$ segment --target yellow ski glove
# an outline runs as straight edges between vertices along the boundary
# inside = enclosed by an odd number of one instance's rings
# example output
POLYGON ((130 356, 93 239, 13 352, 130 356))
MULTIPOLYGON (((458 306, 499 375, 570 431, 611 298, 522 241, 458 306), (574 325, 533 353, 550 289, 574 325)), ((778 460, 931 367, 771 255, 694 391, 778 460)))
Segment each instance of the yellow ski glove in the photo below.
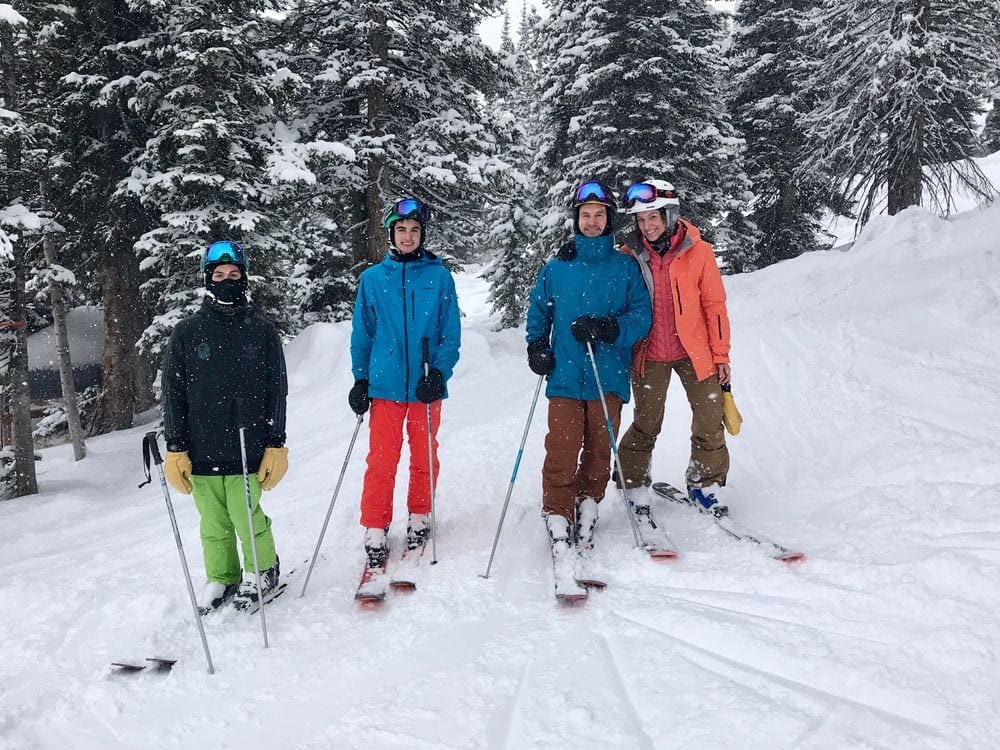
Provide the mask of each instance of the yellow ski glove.
POLYGON ((191 494, 192 488, 190 477, 192 470, 192 464, 189 457, 188 452, 168 452, 164 464, 164 473, 167 480, 174 489, 183 494, 191 494))
POLYGON ((288 466, 288 447, 266 447, 259 468, 257 476, 263 490, 271 490, 277 485, 287 472, 288 466))
POLYGON ((742 422, 742 417, 735 404, 730 385, 722 385, 723 395, 723 422, 726 429, 731 435, 738 435, 740 431, 742 422))

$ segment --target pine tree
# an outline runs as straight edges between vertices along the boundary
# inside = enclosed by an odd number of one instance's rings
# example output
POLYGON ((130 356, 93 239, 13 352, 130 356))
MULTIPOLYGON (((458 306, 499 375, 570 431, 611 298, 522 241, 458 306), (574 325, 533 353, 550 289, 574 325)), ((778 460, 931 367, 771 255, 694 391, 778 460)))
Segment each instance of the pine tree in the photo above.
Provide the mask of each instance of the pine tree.
POLYGON ((136 355, 136 344, 149 316, 139 293, 139 263, 133 246, 147 226, 148 218, 134 193, 119 190, 120 183, 131 179, 134 153, 148 137, 144 121, 130 114, 129 101, 134 84, 143 78, 144 66, 137 56, 135 43, 149 31, 151 20, 144 2, 123 3, 118 0, 79 1, 60 24, 62 39, 57 83, 52 101, 53 145, 46 172, 57 222, 67 229, 61 255, 64 263, 70 263, 80 279, 93 279, 88 287, 97 289, 106 320, 102 370, 102 397, 91 431, 100 432, 131 427, 135 412, 149 403, 152 374, 147 361, 136 355))
POLYGON ((981 150, 986 154, 991 154, 1000 151, 1000 84, 994 90, 992 101, 992 108, 988 114, 985 123, 984 130, 980 136, 981 150))
POLYGON ((826 191, 827 181, 798 170, 807 150, 802 118, 813 109, 816 92, 802 91, 801 80, 808 71, 806 38, 809 31, 808 16, 817 4, 814 0, 743 0, 736 15, 735 32, 729 54, 733 83, 730 106, 738 131, 747 144, 745 161, 754 196, 750 218, 760 231, 757 241, 741 258, 744 270, 765 266, 822 247, 820 218, 824 209, 836 203, 826 191))
POLYGON ((817 30, 813 40, 819 61, 809 87, 824 92, 808 119, 810 154, 803 169, 829 168, 847 188, 848 197, 859 199, 859 227, 884 203, 889 215, 923 202, 925 192, 934 208, 948 213, 954 206, 954 191, 958 186, 984 198, 994 191, 985 175, 970 157, 976 144, 974 120, 980 99, 988 92, 998 55, 998 8, 994 0, 959 0, 945 4, 922 0, 825 0, 816 17, 817 30))
POLYGON ((740 142, 724 108, 721 59, 723 27, 717 14, 702 0, 651 3, 629 0, 613 3, 597 0, 580 3, 558 0, 543 27, 540 97, 544 110, 544 139, 535 175, 539 182, 552 185, 548 192, 549 215, 543 226, 549 232, 561 224, 555 217, 566 216, 567 200, 574 184, 586 178, 599 178, 620 192, 628 183, 646 178, 671 180, 681 194, 682 215, 692 220, 725 251, 746 240, 738 235, 751 230, 740 215, 750 187, 740 162, 740 142))
POLYGON ((534 63, 529 53, 536 35, 537 13, 531 16, 523 5, 518 44, 514 45, 509 32, 509 16, 505 20, 501 50, 506 56, 503 63, 511 72, 514 82, 509 94, 497 98, 494 104, 494 118, 506 140, 503 150, 512 168, 507 171, 503 194, 498 195, 491 213, 485 243, 495 257, 482 275, 490 281, 490 298, 493 313, 499 315, 499 329, 515 327, 521 324, 527 309, 529 291, 544 260, 542 251, 537 242, 538 217, 533 205, 533 190, 528 173, 536 147, 534 136, 536 117, 532 104, 534 87, 534 63))
POLYGON ((268 158, 274 147, 269 137, 276 123, 275 93, 271 87, 273 69, 259 53, 266 42, 261 14, 268 4, 260 0, 185 0, 164 5, 156 19, 156 28, 142 47, 147 66, 156 73, 140 80, 135 89, 132 108, 149 127, 148 139, 136 156, 134 178, 122 184, 119 193, 135 193, 151 220, 151 226, 136 243, 146 277, 141 292, 155 314, 139 342, 145 351, 158 357, 175 322, 196 310, 204 280, 199 272, 199 256, 211 241, 225 238, 242 242, 247 249, 252 298, 280 328, 290 328, 285 304, 289 235, 277 213, 280 189, 268 172, 268 158))
POLYGON ((327 207, 350 240, 353 260, 362 265, 380 260, 387 246, 381 215, 389 200, 408 194, 426 201, 433 211, 429 249, 467 257, 471 238, 481 233, 487 207, 501 173, 505 171, 496 124, 490 120, 484 98, 493 97, 506 80, 495 53, 486 48, 475 31, 477 23, 497 8, 498 2, 466 3, 459 0, 412 0, 404 4, 395 0, 337 0, 323 3, 303 1, 290 23, 298 29, 296 36, 305 41, 301 57, 313 56, 302 68, 310 93, 301 103, 300 119, 309 124, 314 161, 312 165, 320 184, 335 186, 327 195, 327 207))

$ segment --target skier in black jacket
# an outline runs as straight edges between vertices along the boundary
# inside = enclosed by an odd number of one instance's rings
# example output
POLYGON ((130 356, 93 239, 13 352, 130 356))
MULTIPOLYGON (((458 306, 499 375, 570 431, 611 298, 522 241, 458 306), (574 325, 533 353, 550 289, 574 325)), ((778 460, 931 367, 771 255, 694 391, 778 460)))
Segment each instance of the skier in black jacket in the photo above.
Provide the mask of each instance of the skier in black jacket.
POLYGON ((162 385, 165 434, 168 452, 164 467, 166 478, 179 493, 192 494, 202 520, 200 530, 207 582, 199 602, 203 612, 219 607, 232 597, 239 607, 249 608, 258 598, 248 520, 237 412, 242 414, 253 512, 253 526, 264 601, 278 587, 279 567, 270 521, 259 505, 261 490, 272 490, 287 472, 287 450, 284 446, 287 379, 282 347, 276 328, 247 298, 247 256, 241 244, 226 240, 212 243, 203 254, 201 264, 207 293, 200 311, 178 323, 169 340, 163 366, 162 385), (237 535, 243 547, 243 569, 250 574, 243 582, 236 541, 237 535))

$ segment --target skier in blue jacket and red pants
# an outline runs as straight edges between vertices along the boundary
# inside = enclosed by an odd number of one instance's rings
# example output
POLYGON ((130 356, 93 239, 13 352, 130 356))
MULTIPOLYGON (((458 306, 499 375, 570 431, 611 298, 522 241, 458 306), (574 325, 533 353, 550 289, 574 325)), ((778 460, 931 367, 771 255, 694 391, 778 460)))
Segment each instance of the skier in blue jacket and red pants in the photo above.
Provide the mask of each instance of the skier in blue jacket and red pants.
POLYGON ((407 197, 388 208, 384 224, 389 236, 389 249, 382 262, 362 272, 353 315, 351 345, 352 369, 356 381, 349 395, 349 405, 358 416, 370 410, 370 444, 361 502, 361 524, 365 529, 365 547, 369 567, 382 567, 388 554, 387 533, 392 518, 395 475, 401 452, 404 425, 410 446, 407 546, 413 549, 424 543, 430 532, 431 495, 429 482, 427 408, 430 404, 434 478, 436 483, 439 467, 436 436, 440 422, 442 400, 447 397, 446 384, 459 358, 460 334, 459 308, 452 274, 438 258, 423 248, 429 209, 419 200, 407 197), (423 340, 427 340, 429 372, 424 373, 423 340))

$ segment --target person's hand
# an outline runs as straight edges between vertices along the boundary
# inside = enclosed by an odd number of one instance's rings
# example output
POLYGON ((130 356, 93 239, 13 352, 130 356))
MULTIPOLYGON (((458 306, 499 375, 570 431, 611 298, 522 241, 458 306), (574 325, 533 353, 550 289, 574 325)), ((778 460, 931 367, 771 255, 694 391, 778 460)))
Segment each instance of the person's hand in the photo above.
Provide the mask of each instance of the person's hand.
POLYGON ((370 405, 370 398, 368 394, 369 381, 366 379, 362 379, 355 382, 349 393, 348 399, 350 408, 359 416, 367 412, 370 405))
POLYGON ((727 363, 719 363, 717 365, 717 369, 720 385, 728 385, 731 381, 731 366, 727 363))
POLYGON ((416 385, 416 396, 421 403, 429 404, 441 399, 445 393, 445 380, 443 375, 439 369, 431 369, 427 375, 421 376, 416 385))
POLYGON ((192 488, 190 477, 192 470, 192 465, 187 451, 175 452, 168 451, 164 465, 164 473, 167 480, 174 489, 183 494, 191 494, 192 488))
POLYGON ((554 370, 555 362, 554 353, 545 340, 539 339, 530 343, 527 350, 529 367, 536 375, 543 376, 547 376, 554 370))
POLYGON ((268 446, 265 450, 259 468, 257 476, 263 490, 271 490, 277 485, 287 472, 288 466, 288 447, 272 447, 268 446))
POLYGON ((598 317, 590 316, 581 316, 571 323, 571 331, 575 339, 583 343, 601 341, 607 343, 612 343, 618 338, 620 331, 620 326, 616 318, 609 316, 598 317))

